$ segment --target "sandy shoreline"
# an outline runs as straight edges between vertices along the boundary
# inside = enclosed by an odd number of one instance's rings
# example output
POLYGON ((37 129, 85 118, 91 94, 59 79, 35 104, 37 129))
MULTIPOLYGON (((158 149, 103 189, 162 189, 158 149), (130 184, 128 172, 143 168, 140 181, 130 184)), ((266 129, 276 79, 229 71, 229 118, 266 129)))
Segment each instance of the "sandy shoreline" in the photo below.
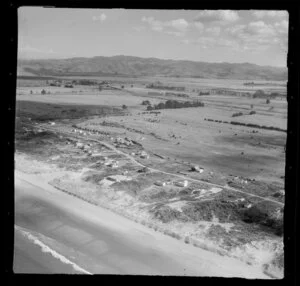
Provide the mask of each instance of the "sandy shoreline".
MULTIPOLYGON (((59 191, 48 184, 42 176, 38 174, 26 174, 16 170, 15 173, 15 185, 18 190, 16 193, 16 200, 29 196, 41 200, 46 201, 62 210, 69 216, 75 217, 78 222, 86 227, 92 226, 94 228, 105 228, 117 237, 127 241, 129 245, 137 249, 137 260, 140 260, 139 254, 145 249, 153 251, 163 260, 174 264, 174 271, 171 269, 165 269, 165 273, 156 273, 155 270, 150 268, 147 274, 151 273, 161 275, 181 275, 204 276, 216 276, 258 278, 268 279, 269 277, 262 272, 261 268, 245 264, 235 259, 223 256, 198 248, 183 243, 183 242, 164 235, 100 207, 92 205, 59 191)), ((136 269, 132 269, 132 274, 135 274, 136 269)))

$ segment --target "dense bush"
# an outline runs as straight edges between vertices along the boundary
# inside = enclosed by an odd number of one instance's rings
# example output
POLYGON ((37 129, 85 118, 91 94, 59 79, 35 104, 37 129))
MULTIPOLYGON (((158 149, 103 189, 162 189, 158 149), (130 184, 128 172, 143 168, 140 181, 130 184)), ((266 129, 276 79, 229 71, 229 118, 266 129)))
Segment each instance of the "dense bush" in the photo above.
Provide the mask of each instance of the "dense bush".
POLYGON ((147 106, 147 111, 149 111, 153 110, 153 107, 150 105, 147 106))
POLYGON ((258 90, 253 94, 253 98, 262 97, 266 96, 266 95, 263 90, 258 90))
POLYGON ((178 220, 185 221, 186 219, 182 213, 177 210, 170 208, 172 207, 167 206, 163 206, 161 207, 156 208, 153 210, 151 210, 155 218, 160 220, 164 223, 167 223, 176 219, 178 220))
POLYGON ((190 101, 181 102, 174 100, 168 100, 164 103, 162 103, 162 102, 156 105, 154 105, 153 109, 173 109, 180 108, 197 107, 204 107, 204 103, 203 103, 199 101, 190 102, 190 101))
POLYGON ((232 117, 236 117, 241 116, 244 114, 241 112, 236 113, 232 114, 232 117))
POLYGON ((148 100, 144 100, 144 102, 143 100, 141 104, 144 105, 151 105, 150 101, 148 100))
POLYGON ((82 80, 76 80, 72 82, 73 84, 84 85, 94 85, 98 83, 95 81, 93 81, 85 79, 80 79, 82 80))

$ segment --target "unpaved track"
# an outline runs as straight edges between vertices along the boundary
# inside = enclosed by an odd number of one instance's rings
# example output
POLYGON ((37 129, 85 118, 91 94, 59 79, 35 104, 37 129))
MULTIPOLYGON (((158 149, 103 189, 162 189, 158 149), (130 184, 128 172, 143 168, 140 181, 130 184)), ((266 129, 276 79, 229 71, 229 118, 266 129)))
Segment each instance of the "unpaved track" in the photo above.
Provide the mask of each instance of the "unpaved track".
MULTIPOLYGON (((58 191, 49 185, 45 189, 41 187, 39 181, 17 171, 15 175, 15 224, 31 232, 40 234, 47 238, 52 248, 90 273, 121 274, 164 275, 214 276, 258 278, 268 278, 259 267, 250 266, 232 258, 221 256, 187 244, 156 232, 113 213, 58 191)), ((18 254, 22 248, 22 261, 18 255, 14 263, 20 268, 27 261, 26 256, 31 255, 30 259, 35 261, 31 265, 32 269, 27 268, 26 272, 35 272, 35 266, 39 272, 43 271, 43 267, 38 267, 43 261, 42 253, 31 253, 24 244, 19 244, 18 254)), ((53 266, 49 265, 51 272, 55 272, 57 265, 52 260, 53 266)))
POLYGON ((204 183, 210 186, 214 187, 218 187, 223 189, 232 191, 244 194, 244 195, 253 197, 261 199, 261 200, 271 202, 276 204, 280 206, 284 206, 284 203, 279 202, 275 200, 246 192, 243 191, 238 189, 227 186, 225 186, 208 182, 205 181, 200 179, 195 179, 188 176, 180 175, 173 173, 166 172, 161 170, 149 167, 137 161, 130 155, 119 150, 113 146, 106 142, 98 140, 92 137, 86 136, 75 135, 71 132, 66 130, 60 130, 43 125, 41 125, 42 128, 47 130, 49 131, 62 133, 66 135, 76 137, 81 139, 88 140, 99 143, 100 144, 116 152, 117 153, 126 157, 130 160, 135 164, 141 167, 146 167, 150 170, 154 172, 158 172, 164 174, 174 176, 181 179, 197 182, 204 183))

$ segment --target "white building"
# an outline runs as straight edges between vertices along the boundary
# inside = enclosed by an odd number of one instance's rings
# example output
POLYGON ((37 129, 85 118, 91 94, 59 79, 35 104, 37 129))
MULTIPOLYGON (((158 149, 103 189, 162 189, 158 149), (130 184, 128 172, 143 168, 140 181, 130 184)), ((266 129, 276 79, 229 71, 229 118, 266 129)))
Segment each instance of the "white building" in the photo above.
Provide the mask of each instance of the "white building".
POLYGON ((166 182, 156 181, 154 184, 157 186, 166 186, 166 182))
POLYGON ((184 181, 179 181, 175 182, 175 185, 179 187, 187 187, 188 185, 188 181, 186 180, 182 180, 184 181))

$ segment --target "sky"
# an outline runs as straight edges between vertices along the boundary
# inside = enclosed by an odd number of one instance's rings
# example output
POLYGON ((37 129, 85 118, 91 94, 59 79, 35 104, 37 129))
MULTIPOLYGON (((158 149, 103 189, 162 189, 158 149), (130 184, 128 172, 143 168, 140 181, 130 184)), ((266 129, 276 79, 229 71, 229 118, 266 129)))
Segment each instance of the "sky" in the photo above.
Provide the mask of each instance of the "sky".
POLYGON ((288 40, 288 15, 287 11, 239 10, 140 10, 114 9, 81 9, 59 8, 21 7, 18 11, 18 57, 29 59, 87 57, 123 55, 152 58, 209 62, 250 63, 262 65, 286 67, 288 40))

